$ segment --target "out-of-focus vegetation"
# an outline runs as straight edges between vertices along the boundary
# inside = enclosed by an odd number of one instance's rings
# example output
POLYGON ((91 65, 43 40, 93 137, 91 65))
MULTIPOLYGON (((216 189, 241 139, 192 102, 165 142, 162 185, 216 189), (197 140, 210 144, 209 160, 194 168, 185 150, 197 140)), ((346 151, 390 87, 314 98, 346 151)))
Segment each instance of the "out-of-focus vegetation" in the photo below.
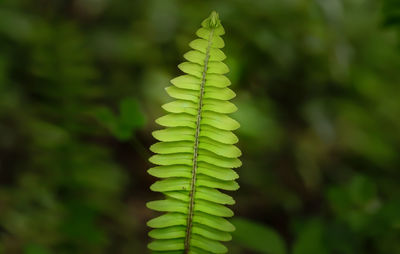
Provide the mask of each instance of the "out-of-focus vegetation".
POLYGON ((236 232, 229 248, 232 253, 309 254, 398 253, 400 249, 400 59, 398 31, 400 8, 396 1, 356 0, 250 0, 203 1, 53 0, 1 0, 0 5, 0 253, 13 254, 146 253, 147 233, 146 221, 154 216, 145 206, 145 202, 156 198, 157 194, 149 192, 148 187, 155 180, 147 174, 149 152, 147 148, 154 142, 150 134, 156 127, 152 120, 162 114, 160 105, 168 100, 163 88, 179 73, 176 67, 201 20, 214 9, 218 11, 227 32, 225 36, 227 63, 231 69, 229 77, 238 96, 234 101, 239 110, 235 117, 243 124, 238 133, 244 166, 239 170, 241 189, 235 194, 236 232))

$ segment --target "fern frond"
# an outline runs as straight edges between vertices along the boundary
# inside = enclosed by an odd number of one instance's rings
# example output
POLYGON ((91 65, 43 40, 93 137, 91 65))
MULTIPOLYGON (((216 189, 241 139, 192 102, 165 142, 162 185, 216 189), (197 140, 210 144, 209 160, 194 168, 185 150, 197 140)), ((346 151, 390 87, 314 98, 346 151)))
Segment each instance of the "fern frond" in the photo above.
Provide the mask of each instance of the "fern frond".
POLYGON ((235 98, 235 93, 227 87, 231 84, 228 78, 224 76, 230 69, 222 62, 226 57, 221 50, 224 46, 224 42, 221 37, 225 32, 216 12, 212 12, 210 16, 201 23, 202 27, 195 33, 199 37, 188 44, 192 49, 183 56, 187 61, 178 66, 185 74, 171 80, 172 86, 166 88, 167 93, 175 100, 162 106, 168 114, 157 119, 157 123, 166 128, 152 132, 159 142, 151 146, 151 151, 155 153, 149 161, 158 166, 149 169, 148 173, 161 179, 150 186, 151 190, 165 194, 165 200, 152 201, 147 203, 149 209, 166 213, 148 222, 148 226, 153 228, 149 233, 150 237, 154 239, 147 247, 156 253, 190 253, 194 254, 211 253, 227 253, 227 248, 220 242, 232 240, 230 232, 234 231, 234 226, 225 218, 233 216, 232 210, 226 207, 235 203, 232 197, 220 191, 234 191, 240 187, 235 180, 239 177, 233 169, 241 166, 241 162, 238 158, 242 152, 234 145, 239 141, 233 131, 239 128, 239 123, 227 115, 236 111, 236 106, 227 100, 235 98))

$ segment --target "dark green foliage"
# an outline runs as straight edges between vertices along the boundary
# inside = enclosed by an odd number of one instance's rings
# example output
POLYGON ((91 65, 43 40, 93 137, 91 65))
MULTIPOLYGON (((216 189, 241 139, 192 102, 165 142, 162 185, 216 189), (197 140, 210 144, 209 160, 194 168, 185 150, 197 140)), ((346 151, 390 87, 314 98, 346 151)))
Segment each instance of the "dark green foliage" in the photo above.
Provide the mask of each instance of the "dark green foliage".
POLYGON ((266 253, 283 254, 287 253, 286 246, 284 241, 278 233, 273 229, 261 223, 257 223, 244 218, 234 218, 232 221, 236 228, 236 231, 232 234, 236 242, 244 246, 247 248, 260 253, 266 253))
MULTIPOLYGON (((226 63, 231 71, 227 75, 237 96, 232 102, 240 109, 232 117, 242 124, 236 133, 240 137, 243 165, 240 170, 240 191, 230 192, 235 198, 235 215, 261 227, 265 226, 280 235, 288 253, 318 251, 333 254, 397 254, 400 249, 400 162, 399 158, 400 144, 400 60, 398 18, 398 0, 260 0, 180 1, 150 0, 146 1, 116 0, 0 0, 0 253, 11 254, 116 254, 147 253, 148 236, 146 222, 157 215, 145 207, 146 201, 160 199, 160 194, 148 191, 154 179, 145 172, 149 167, 147 148, 155 141, 150 132, 160 127, 150 120, 164 114, 160 106, 170 99, 164 90, 172 78, 181 74, 177 68, 199 22, 214 9, 220 13, 226 30, 224 51, 228 57, 226 63), (122 126, 120 104, 128 98, 134 98, 139 106, 122 126), (97 116, 106 107, 112 116, 110 121, 101 121, 97 116), (391 25, 385 25, 385 20, 392 20, 391 25)), ((227 245, 230 254, 269 253, 241 236, 256 236, 232 220, 237 229, 227 245)))
POLYGON ((387 25, 391 25, 398 26, 400 23, 400 2, 396 0, 385 0, 383 4, 384 20, 385 24, 387 25))
POLYGON ((145 123, 145 119, 142 113, 139 108, 138 101, 132 98, 127 98, 122 100, 119 106, 119 114, 117 117, 109 108, 103 107, 99 108, 96 113, 96 117, 114 136, 120 140, 125 141, 131 139, 137 129, 142 127, 145 123))

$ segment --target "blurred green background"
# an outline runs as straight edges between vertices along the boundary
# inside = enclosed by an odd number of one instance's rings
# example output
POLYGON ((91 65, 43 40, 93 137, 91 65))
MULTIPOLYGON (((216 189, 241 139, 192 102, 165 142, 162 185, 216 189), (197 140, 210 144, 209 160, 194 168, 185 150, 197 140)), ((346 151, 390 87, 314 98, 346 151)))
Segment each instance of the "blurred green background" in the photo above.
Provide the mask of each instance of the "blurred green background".
POLYGON ((170 79, 180 74, 177 67, 201 22, 213 10, 218 11, 227 32, 225 36, 227 63, 231 70, 229 77, 238 96, 233 100, 240 110, 234 116, 242 125, 238 132, 244 167, 239 169, 241 189, 233 194, 238 203, 234 206, 236 230, 233 241, 229 243, 230 253, 309 254, 400 254, 400 52, 397 26, 400 22, 400 0, 240 0, 210 1, 149 0, 145 1, 113 0, 0 0, 0 253, 13 254, 95 254, 146 253, 147 233, 146 221, 156 215, 145 207, 145 203, 159 196, 148 188, 156 180, 145 172, 150 167, 148 147, 155 142, 150 132, 158 128, 153 120, 163 114, 160 105, 170 100, 164 90, 170 79))

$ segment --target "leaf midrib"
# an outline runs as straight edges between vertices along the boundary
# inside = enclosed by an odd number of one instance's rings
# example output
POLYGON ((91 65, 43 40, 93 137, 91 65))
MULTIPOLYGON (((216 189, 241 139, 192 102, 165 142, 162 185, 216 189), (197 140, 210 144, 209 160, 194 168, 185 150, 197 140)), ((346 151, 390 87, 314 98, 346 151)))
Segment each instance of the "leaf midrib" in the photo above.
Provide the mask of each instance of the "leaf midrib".
POLYGON ((204 62, 204 66, 202 74, 202 81, 200 87, 200 91, 198 107, 196 125, 196 129, 194 145, 193 162, 192 174, 191 183, 189 207, 187 222, 187 226, 185 238, 184 249, 184 253, 188 254, 190 249, 190 243, 192 231, 193 222, 194 204, 194 196, 196 188, 197 164, 198 153, 199 139, 200 129, 202 114, 203 99, 205 82, 210 54, 210 48, 212 43, 212 39, 214 32, 214 28, 211 28, 210 34, 208 40, 208 45, 206 50, 206 54, 204 62))

